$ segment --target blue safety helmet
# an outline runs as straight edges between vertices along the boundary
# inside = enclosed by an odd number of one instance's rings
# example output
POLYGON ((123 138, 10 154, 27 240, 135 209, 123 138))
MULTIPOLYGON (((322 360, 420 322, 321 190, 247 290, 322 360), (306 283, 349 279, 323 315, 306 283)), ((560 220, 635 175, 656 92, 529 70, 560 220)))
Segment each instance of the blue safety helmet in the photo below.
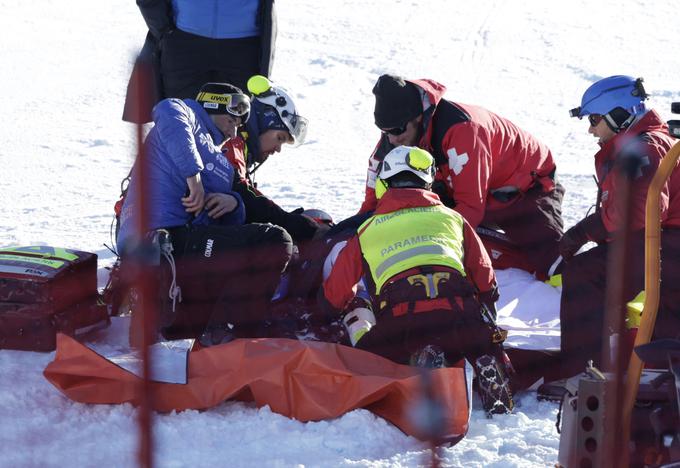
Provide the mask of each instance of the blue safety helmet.
POLYGON ((593 114, 602 115, 608 125, 613 131, 617 132, 626 127, 639 115, 644 114, 645 110, 644 101, 648 96, 643 87, 643 79, 622 75, 616 75, 599 80, 590 86, 583 95, 580 106, 570 110, 570 116, 580 118, 593 114))

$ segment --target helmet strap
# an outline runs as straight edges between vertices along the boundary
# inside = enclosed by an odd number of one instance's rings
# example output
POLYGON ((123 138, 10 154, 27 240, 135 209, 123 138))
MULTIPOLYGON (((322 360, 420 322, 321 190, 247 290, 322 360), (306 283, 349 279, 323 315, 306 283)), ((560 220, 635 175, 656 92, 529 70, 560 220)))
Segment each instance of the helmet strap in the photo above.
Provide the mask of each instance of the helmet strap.
POLYGON ((623 130, 629 127, 631 123, 635 120, 635 114, 629 112, 621 107, 616 107, 606 114, 603 117, 607 125, 613 132, 618 133, 623 130))
POLYGON ((376 177, 375 195, 378 200, 382 198, 386 192, 388 188, 388 186, 387 182, 382 179, 378 177, 377 179, 376 177))

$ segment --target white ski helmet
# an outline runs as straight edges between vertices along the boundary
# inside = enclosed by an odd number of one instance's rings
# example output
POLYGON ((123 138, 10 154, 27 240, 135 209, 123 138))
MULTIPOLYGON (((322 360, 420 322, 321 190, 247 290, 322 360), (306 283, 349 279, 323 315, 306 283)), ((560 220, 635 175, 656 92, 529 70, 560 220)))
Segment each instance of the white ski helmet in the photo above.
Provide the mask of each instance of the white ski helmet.
POLYGON ((293 100, 283 88, 273 85, 271 81, 262 75, 255 75, 249 79, 247 85, 248 89, 253 95, 253 99, 258 101, 275 109, 281 120, 285 125, 293 140, 292 146, 298 146, 304 143, 308 126, 308 120, 297 113, 295 105, 293 100))
POLYGON ((376 192, 376 197, 380 199, 387 189, 388 185, 387 180, 396 175, 403 172, 409 172, 415 175, 426 184, 431 184, 434 179, 435 168, 433 156, 427 151, 418 147, 406 146, 398 146, 388 153, 380 164, 377 177, 376 192))

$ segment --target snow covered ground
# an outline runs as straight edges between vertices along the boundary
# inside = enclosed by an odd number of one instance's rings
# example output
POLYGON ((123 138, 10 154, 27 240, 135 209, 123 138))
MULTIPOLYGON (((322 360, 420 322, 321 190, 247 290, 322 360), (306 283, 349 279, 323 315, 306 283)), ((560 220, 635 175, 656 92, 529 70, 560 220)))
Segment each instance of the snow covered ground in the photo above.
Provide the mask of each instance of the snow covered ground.
MULTIPOLYGON (((483 105, 507 117, 547 142, 557 156, 558 174, 568 191, 563 205, 568 226, 581 218, 595 198, 595 187, 591 177, 594 140, 587 133, 587 123, 568 119, 567 110, 578 105, 582 91, 595 79, 614 74, 644 75, 652 106, 669 119, 670 102, 680 100, 680 55, 671 53, 677 16, 671 4, 648 0, 590 1, 488 0, 472 2, 441 0, 287 0, 278 2, 279 33, 273 79, 291 90, 311 123, 308 143, 275 156, 257 173, 261 189, 285 207, 323 208, 339 220, 355 212, 363 196, 366 160, 379 135, 373 124, 371 90, 376 77, 385 72, 436 79, 447 85, 450 99, 483 105)), ((99 253, 102 267, 113 259, 107 248, 113 203, 132 161, 134 128, 120 119, 129 69, 147 30, 133 1, 0 0, 0 87, 4 89, 0 143, 0 247, 39 244, 68 247, 99 253)), ((427 446, 366 411, 354 411, 336 420, 304 424, 242 403, 227 403, 205 412, 192 411, 156 416, 158 466, 334 466, 413 467, 427 463, 427 446)), ((68 401, 42 377, 42 370, 54 355, 2 350, 0 360, 0 466, 134 466, 136 446, 135 408, 128 406, 88 406, 68 401)), ((551 466, 557 458, 558 438, 554 425, 557 405, 537 402, 533 393, 519 395, 516 414, 487 420, 479 410, 473 411, 470 433, 459 445, 443 451, 444 466, 551 466)), ((105 349, 123 346, 125 320, 116 320, 110 329, 92 338, 94 346, 105 349)), ((509 289, 502 300, 510 303, 509 289)))

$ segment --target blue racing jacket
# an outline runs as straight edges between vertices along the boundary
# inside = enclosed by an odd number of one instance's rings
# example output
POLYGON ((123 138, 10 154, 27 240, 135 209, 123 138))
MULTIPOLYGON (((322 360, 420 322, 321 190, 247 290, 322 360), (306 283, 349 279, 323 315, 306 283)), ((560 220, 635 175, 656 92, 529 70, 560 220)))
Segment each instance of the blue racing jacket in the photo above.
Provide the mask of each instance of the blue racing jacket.
MULTIPOLYGON (((145 142, 145 153, 148 161, 146 179, 142 184, 147 202, 149 229, 169 228, 190 224, 198 225, 205 224, 240 225, 245 223, 245 210, 241 197, 233 191, 234 169, 219 149, 224 137, 203 108, 195 100, 165 99, 157 104, 153 110, 154 127, 150 131, 145 142), (188 194, 186 179, 200 172, 205 194, 212 193, 228 193, 237 199, 239 207, 218 219, 210 219, 204 210, 196 216, 187 213, 180 199, 188 194)), ((133 169, 128 192, 123 205, 120 218, 120 229, 117 242, 118 251, 122 253, 131 237, 136 231, 136 214, 139 207, 138 160, 133 169)))

